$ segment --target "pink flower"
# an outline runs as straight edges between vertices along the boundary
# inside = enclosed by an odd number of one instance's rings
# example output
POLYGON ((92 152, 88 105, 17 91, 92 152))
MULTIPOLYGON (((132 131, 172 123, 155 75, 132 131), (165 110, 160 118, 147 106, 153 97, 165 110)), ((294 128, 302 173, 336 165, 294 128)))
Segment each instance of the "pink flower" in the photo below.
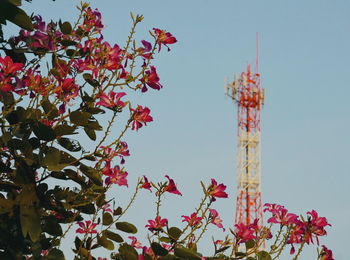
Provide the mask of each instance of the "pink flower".
POLYGON ((320 260, 334 260, 332 251, 327 248, 326 246, 322 245, 322 250, 320 256, 321 254, 321 256, 320 260))
POLYGON ((78 225, 81 227, 76 230, 76 233, 86 234, 86 233, 90 234, 94 234, 98 232, 94 229, 96 227, 97 223, 91 223, 91 221, 85 221, 85 223, 81 222, 78 222, 78 225))
POLYGON ((163 87, 159 82, 160 78, 159 78, 155 68, 154 66, 150 66, 150 70, 145 71, 145 74, 141 81, 143 84, 143 86, 141 90, 142 92, 146 92, 147 90, 146 84, 150 87, 154 89, 159 90, 163 87))
POLYGON ((215 201, 215 197, 220 198, 227 198, 228 196, 229 195, 225 192, 226 186, 223 184, 221 184, 217 185, 217 183, 215 179, 211 179, 212 182, 208 189, 209 189, 209 195, 211 195, 212 196, 214 201, 215 201))
POLYGON ((151 185, 148 181, 147 177, 145 176, 143 176, 143 180, 144 179, 141 183, 140 189, 141 188, 146 189, 150 191, 151 192, 152 192, 151 189, 151 185))
POLYGON ((126 178, 128 174, 128 173, 119 167, 118 165, 113 168, 110 168, 110 162, 108 161, 107 160, 105 169, 102 172, 102 174, 108 176, 105 181, 105 184, 108 185, 113 184, 117 184, 120 186, 128 186, 127 180, 126 178))
POLYGON ((0 57, 0 71, 7 76, 16 74, 18 71, 22 71, 24 66, 24 64, 20 63, 14 63, 11 58, 12 57, 6 56, 4 58, 0 57))
POLYGON ((288 213, 288 210, 283 207, 283 206, 275 204, 270 204, 268 203, 263 206, 267 207, 264 209, 264 212, 267 211, 271 212, 273 216, 272 217, 268 219, 268 223, 274 223, 284 225, 288 225, 296 223, 298 219, 298 217, 297 215, 292 213, 288 213))
POLYGON ((332 226, 326 221, 328 220, 324 217, 318 217, 318 213, 314 210, 310 211, 312 212, 307 212, 308 216, 308 220, 306 224, 305 222, 307 228, 306 228, 304 236, 305 241, 308 245, 310 241, 311 242, 313 243, 313 237, 316 237, 317 243, 319 246, 319 242, 318 238, 319 236, 323 236, 327 234, 326 230, 324 228, 327 226, 332 226))
POLYGON ((181 221, 184 222, 188 222, 189 226, 193 227, 201 223, 202 217, 197 217, 197 214, 195 213, 193 213, 189 216, 182 215, 183 220, 181 221))
POLYGON ((84 10, 84 18, 83 25, 80 25, 79 28, 80 28, 87 32, 91 31, 95 31, 100 32, 103 28, 104 26, 101 21, 101 14, 97 9, 93 10, 90 7, 84 10))
POLYGON ((75 85, 75 79, 73 78, 67 78, 62 81, 60 81, 58 86, 55 90, 55 93, 60 97, 66 102, 70 100, 71 98, 75 98, 78 95, 79 87, 76 83, 75 85))
POLYGON ((167 192, 175 194, 182 196, 182 193, 178 190, 176 185, 173 179, 172 179, 167 175, 164 176, 169 180, 169 183, 165 186, 164 191, 165 192, 167 192))
POLYGON ((117 151, 117 154, 121 157, 126 156, 130 156, 130 153, 128 149, 128 144, 125 142, 119 142, 117 148, 116 153, 117 151))
POLYGON ((255 232, 255 228, 251 225, 247 225, 243 223, 238 223, 240 224, 235 224, 235 234, 236 238, 238 241, 238 243, 244 243, 252 239, 256 239, 257 238, 254 234, 255 232))
POLYGON ((156 35, 157 39, 158 40, 156 40, 159 47, 159 52, 161 49, 161 45, 163 45, 167 47, 169 52, 170 48, 166 45, 168 44, 172 44, 177 42, 176 38, 170 33, 165 31, 166 30, 161 30, 157 28, 153 28, 154 31, 156 35))
POLYGON ((113 108, 120 109, 126 106, 127 103, 124 102, 120 100, 122 97, 126 95, 126 93, 122 92, 118 93, 116 92, 110 91, 107 96, 105 93, 102 93, 99 97, 100 101, 96 103, 96 105, 100 105, 109 108, 113 108))
POLYGON ((109 161, 113 159, 116 155, 117 157, 117 152, 113 149, 109 147, 102 146, 99 148, 103 149, 103 155, 105 158, 105 160, 109 161))
POLYGON ((152 50, 152 46, 150 42, 143 40, 141 42, 144 47, 141 47, 136 50, 139 54, 140 55, 144 58, 147 59, 151 59, 152 57, 152 53, 150 51, 152 50))
POLYGON ((144 125, 142 124, 146 125, 146 123, 154 121, 153 120, 153 118, 149 115, 150 113, 150 109, 146 107, 144 109, 142 106, 138 105, 136 109, 131 109, 132 113, 133 111, 132 120, 132 130, 136 130, 136 131, 144 125))
POLYGON ((128 238, 132 240, 130 244, 132 247, 136 248, 140 249, 138 248, 143 248, 141 243, 139 242, 135 236, 129 236, 128 238))
POLYGON ((222 220, 219 216, 218 212, 214 209, 209 209, 210 213, 211 223, 215 225, 219 228, 222 228, 224 232, 225 230, 225 229, 222 224, 222 220))
POLYGON ((168 222, 168 220, 167 219, 163 219, 159 216, 155 216, 157 217, 153 220, 148 220, 148 222, 149 224, 145 226, 146 228, 147 226, 150 231, 158 231, 162 229, 162 227, 166 226, 168 222))

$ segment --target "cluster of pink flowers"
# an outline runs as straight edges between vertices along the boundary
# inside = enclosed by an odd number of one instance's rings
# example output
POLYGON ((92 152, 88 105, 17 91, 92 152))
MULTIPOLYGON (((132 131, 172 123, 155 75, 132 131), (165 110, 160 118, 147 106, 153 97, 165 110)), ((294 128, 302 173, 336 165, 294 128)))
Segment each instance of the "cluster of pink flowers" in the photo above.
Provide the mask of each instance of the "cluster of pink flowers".
POLYGON ((283 206, 276 204, 265 204, 264 212, 267 211, 271 213, 272 217, 268 219, 268 223, 274 223, 279 224, 283 226, 290 226, 291 230, 288 240, 288 244, 292 244, 291 254, 295 253, 294 244, 308 243, 306 244, 314 243, 315 238, 317 243, 319 246, 319 236, 325 236, 327 233, 325 229, 326 226, 331 226, 325 217, 319 217, 317 212, 313 209, 311 212, 307 212, 307 220, 300 219, 296 214, 290 213, 283 206))
POLYGON ((256 235, 259 230, 258 221, 258 219, 256 219, 253 223, 249 224, 239 223, 240 224, 235 224, 235 236, 238 243, 244 243, 252 239, 256 239, 257 237, 256 235))

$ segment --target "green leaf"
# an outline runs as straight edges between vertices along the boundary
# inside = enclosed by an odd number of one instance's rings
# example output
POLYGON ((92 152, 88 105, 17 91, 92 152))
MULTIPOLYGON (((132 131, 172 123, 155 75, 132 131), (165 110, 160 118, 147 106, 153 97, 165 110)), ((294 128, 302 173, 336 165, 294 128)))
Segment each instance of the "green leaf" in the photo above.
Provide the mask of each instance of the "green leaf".
POLYGON ((30 144, 33 150, 34 150, 40 147, 40 140, 37 138, 33 137, 28 140, 28 141, 30 144))
POLYGON ((70 40, 62 40, 60 43, 64 46, 74 46, 78 43, 77 42, 70 40))
POLYGON ((91 140, 95 141, 96 139, 96 134, 94 130, 86 127, 84 127, 84 130, 85 132, 91 140))
POLYGON ((119 215, 121 215, 123 211, 121 207, 118 207, 118 208, 114 210, 113 214, 114 216, 119 215))
POLYGON ((109 250, 113 250, 114 249, 114 245, 112 241, 108 240, 105 236, 101 236, 101 237, 98 236, 97 238, 98 244, 109 250))
POLYGON ((44 124, 38 122, 34 125, 33 126, 33 131, 36 136, 41 140, 47 141, 51 141, 55 139, 56 138, 56 134, 54 130, 50 127, 44 124))
POLYGON ((100 86, 100 84, 97 80, 93 79, 92 75, 87 73, 84 73, 83 76, 84 80, 91 85, 91 86, 96 87, 100 86))
POLYGON ((86 124, 86 128, 92 129, 97 131, 101 131, 103 129, 102 127, 97 121, 89 120, 87 126, 86 124))
POLYGON ((22 107, 17 107, 17 109, 13 111, 6 116, 6 120, 11 124, 16 124, 20 122, 24 121, 26 113, 26 110, 22 107))
POLYGON ((108 238, 118 243, 122 243, 124 241, 122 237, 118 234, 108 230, 104 230, 106 231, 103 231, 103 235, 104 235, 108 238))
POLYGON ((65 260, 65 257, 62 251, 56 248, 54 248, 50 250, 47 256, 47 259, 50 260, 65 260))
POLYGON ((72 57, 74 55, 75 57, 76 51, 73 49, 67 49, 66 52, 67 56, 72 57))
MULTIPOLYGON (((59 112, 56 106, 52 104, 49 100, 44 100, 42 103, 42 107, 45 113, 46 114, 47 114, 48 119, 53 119, 58 116, 59 116, 59 112)), ((61 77, 62 76, 57 72, 59 77, 61 77)))
POLYGON ((264 251, 261 251, 257 253, 257 260, 272 260, 272 258, 268 252, 264 251))
POLYGON ((71 33, 72 31, 72 27, 70 23, 69 22, 65 22, 63 23, 59 23, 60 29, 63 34, 67 35, 71 33))
POLYGON ((79 142, 76 140, 68 138, 66 138, 62 137, 58 139, 58 143, 63 147, 68 150, 72 152, 77 152, 81 150, 81 146, 79 142))
POLYGON ((118 249, 121 255, 127 260, 138 260, 138 254, 134 247, 131 246, 125 243, 123 243, 118 249))
POLYGON ((168 237, 161 237, 160 236, 159 241, 166 243, 171 243, 172 241, 172 239, 168 237))
POLYGON ((82 206, 77 207, 77 209, 83 213, 88 214, 94 214, 96 211, 94 204, 90 203, 89 204, 82 206))
POLYGON ((20 0, 5 0, 8 2, 13 4, 17 6, 21 6, 22 5, 22 1, 20 0))
POLYGON ((49 235, 56 236, 60 236, 63 234, 62 229, 60 225, 57 221, 57 220, 54 216, 50 216, 45 219, 43 227, 42 227, 44 232, 48 233, 49 235))
POLYGON ((14 205, 14 201, 9 199, 1 198, 0 199, 0 214, 8 213, 8 212, 12 211, 12 209, 14 205))
POLYGON ((108 225, 112 224, 113 220, 113 219, 112 215, 107 212, 106 211, 103 215, 102 222, 103 225, 108 225))
POLYGON ((26 30, 31 31, 34 29, 32 22, 30 18, 24 11, 13 4, 10 3, 5 1, 1 1, 0 4, 0 17, 4 17, 5 19, 10 21, 20 27, 26 30))
POLYGON ((224 247, 223 247, 215 251, 215 256, 216 254, 226 251, 229 247, 230 249, 230 246, 226 246, 224 247))
POLYGON ((76 127, 74 126, 70 126, 63 124, 62 125, 58 125, 55 129, 55 132, 57 136, 70 135, 75 134, 76 127))
POLYGON ((70 113, 70 119, 72 123, 78 125, 83 126, 87 124, 88 122, 88 120, 91 116, 91 114, 86 112, 78 111, 74 111, 70 113))
POLYGON ((183 247, 176 247, 174 250, 174 254, 178 257, 187 259, 192 260, 200 260, 201 258, 201 256, 197 254, 197 253, 190 249, 183 247))
POLYGON ((175 227, 171 227, 168 231, 169 236, 173 239, 176 240, 178 240, 182 233, 182 232, 179 228, 175 227))
POLYGON ((58 149, 51 147, 46 151, 45 156, 43 159, 43 165, 49 167, 47 168, 51 171, 57 171, 61 170, 64 166, 60 166, 60 152, 58 149))
POLYGON ((255 240, 253 239, 250 240, 245 243, 245 245, 247 250, 254 247, 256 244, 255 240))
POLYGON ((152 244, 151 242, 151 247, 154 253, 159 256, 166 256, 168 253, 169 252, 158 243, 154 242, 152 244))
POLYGON ((33 242, 37 242, 39 240, 41 232, 40 216, 34 206, 30 205, 26 203, 21 203, 20 206, 20 220, 22 231, 23 236, 26 237, 28 234, 33 242))
POLYGON ((256 258, 252 257, 247 257, 246 260, 256 260, 256 258))
POLYGON ((137 233, 137 229, 133 224, 126 222, 118 222, 115 224, 117 229, 127 233, 131 233, 133 234, 137 233))
POLYGON ((83 164, 81 164, 79 169, 95 184, 101 186, 103 185, 102 178, 101 174, 95 169, 90 167, 83 164))

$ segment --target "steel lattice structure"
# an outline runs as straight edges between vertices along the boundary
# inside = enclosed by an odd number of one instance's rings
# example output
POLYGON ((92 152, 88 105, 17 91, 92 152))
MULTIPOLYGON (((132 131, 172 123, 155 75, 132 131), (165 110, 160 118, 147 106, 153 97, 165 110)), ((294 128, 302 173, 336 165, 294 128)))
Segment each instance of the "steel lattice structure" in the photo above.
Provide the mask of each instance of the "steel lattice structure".
POLYGON ((258 72, 258 60, 256 64, 256 72, 252 72, 249 64, 246 70, 237 79, 236 75, 233 83, 226 84, 226 94, 237 104, 238 110, 238 149, 237 168, 238 172, 237 176, 238 188, 237 193, 236 215, 235 224, 241 223, 248 224, 252 223, 255 219, 259 219, 258 225, 263 226, 263 217, 261 191, 261 131, 260 127, 261 111, 264 101, 264 90, 260 88, 260 75, 258 72))

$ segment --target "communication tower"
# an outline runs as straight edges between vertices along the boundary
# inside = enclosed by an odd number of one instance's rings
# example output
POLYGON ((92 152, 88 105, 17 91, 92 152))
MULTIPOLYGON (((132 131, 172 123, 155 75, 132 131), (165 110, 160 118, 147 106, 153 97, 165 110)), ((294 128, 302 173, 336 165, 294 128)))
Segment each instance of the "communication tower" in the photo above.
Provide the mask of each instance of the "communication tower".
POLYGON ((238 130, 237 137, 238 141, 237 168, 238 172, 237 177, 237 196, 236 209, 235 224, 243 223, 248 224, 252 223, 255 219, 259 219, 258 225, 263 226, 263 216, 261 190, 261 130, 260 126, 261 118, 261 111, 264 101, 265 91, 260 86, 260 74, 258 70, 258 50, 257 52, 256 65, 255 72, 252 71, 251 65, 247 66, 246 71, 242 72, 238 78, 235 74, 233 83, 225 84, 225 92, 237 105, 238 111, 237 115, 238 121, 238 130))

